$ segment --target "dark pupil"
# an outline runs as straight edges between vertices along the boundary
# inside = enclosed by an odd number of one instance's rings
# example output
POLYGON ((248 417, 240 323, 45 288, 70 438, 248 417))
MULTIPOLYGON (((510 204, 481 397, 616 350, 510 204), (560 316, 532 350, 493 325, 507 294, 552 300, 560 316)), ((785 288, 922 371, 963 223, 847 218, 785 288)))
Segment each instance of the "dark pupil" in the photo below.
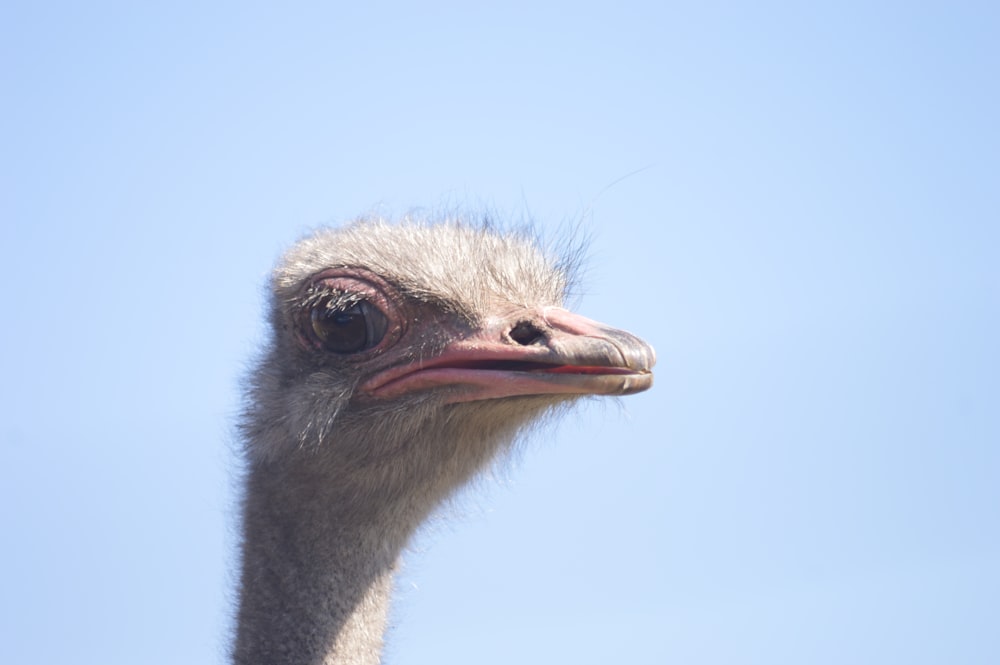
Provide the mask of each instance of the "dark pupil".
POLYGON ((321 307, 314 309, 312 313, 312 323, 314 331, 325 349, 339 353, 349 353, 359 351, 368 346, 368 334, 365 314, 362 305, 358 303, 345 310, 332 310, 321 307))

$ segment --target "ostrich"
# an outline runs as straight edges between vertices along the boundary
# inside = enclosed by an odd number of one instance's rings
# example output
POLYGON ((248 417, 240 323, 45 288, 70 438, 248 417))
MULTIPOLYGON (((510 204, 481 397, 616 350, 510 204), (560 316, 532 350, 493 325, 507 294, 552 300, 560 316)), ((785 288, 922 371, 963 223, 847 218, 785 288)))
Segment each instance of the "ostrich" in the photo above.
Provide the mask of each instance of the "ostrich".
POLYGON ((651 387, 654 350, 640 339, 562 309, 569 276, 525 235, 499 232, 489 226, 450 221, 436 224, 363 220, 338 230, 325 229, 291 247, 272 274, 270 308, 271 342, 248 380, 245 411, 241 423, 246 469, 242 511, 242 569, 233 659, 238 665, 378 664, 393 577, 402 550, 417 528, 439 504, 492 461, 527 426, 554 408, 585 395, 626 395, 651 387))

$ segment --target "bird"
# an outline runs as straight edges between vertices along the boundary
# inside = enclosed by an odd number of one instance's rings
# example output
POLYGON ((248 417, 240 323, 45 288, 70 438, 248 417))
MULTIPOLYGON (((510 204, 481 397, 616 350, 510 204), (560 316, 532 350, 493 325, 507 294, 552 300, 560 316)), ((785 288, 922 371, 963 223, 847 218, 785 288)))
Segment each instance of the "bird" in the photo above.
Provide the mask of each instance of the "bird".
POLYGON ((269 281, 269 336, 246 380, 244 408, 238 424, 243 458, 239 587, 231 661, 237 665, 368 665, 380 662, 394 576, 407 543, 438 506, 504 454, 533 423, 587 395, 629 395, 651 388, 655 350, 640 338, 569 311, 564 303, 572 282, 570 262, 553 255, 531 232, 512 230, 481 218, 457 216, 443 219, 360 219, 337 228, 322 228, 294 244, 276 264, 269 281))

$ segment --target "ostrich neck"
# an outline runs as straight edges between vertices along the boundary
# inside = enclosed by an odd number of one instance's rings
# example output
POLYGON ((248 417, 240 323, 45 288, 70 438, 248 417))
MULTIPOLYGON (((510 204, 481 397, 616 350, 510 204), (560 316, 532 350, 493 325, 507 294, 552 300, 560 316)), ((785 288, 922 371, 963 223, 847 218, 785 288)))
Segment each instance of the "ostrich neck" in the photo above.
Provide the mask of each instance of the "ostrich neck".
POLYGON ((254 460, 247 475, 243 510, 243 564, 234 663, 238 665, 368 665, 378 663, 388 614, 393 575, 401 552, 415 530, 441 501, 486 466, 502 447, 513 440, 517 428, 553 405, 550 398, 523 401, 499 412, 472 404, 461 404, 446 412, 426 411, 402 420, 389 418, 342 431, 337 439, 315 449, 297 448, 277 460, 254 460))
POLYGON ((304 464, 299 468, 256 466, 248 476, 244 507, 243 560, 240 603, 234 658, 236 665, 259 665, 281 663, 292 665, 364 665, 378 663, 388 613, 392 579, 398 557, 413 529, 398 525, 402 520, 390 519, 391 511, 382 506, 369 510, 358 510, 357 501, 347 501, 323 471, 304 464))

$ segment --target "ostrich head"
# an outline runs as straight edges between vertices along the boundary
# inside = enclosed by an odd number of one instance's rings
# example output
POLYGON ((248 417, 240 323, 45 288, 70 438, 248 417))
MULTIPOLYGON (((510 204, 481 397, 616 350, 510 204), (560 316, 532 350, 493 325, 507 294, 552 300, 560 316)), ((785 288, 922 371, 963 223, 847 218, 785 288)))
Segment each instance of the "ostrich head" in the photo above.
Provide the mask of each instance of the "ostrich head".
POLYGON ((624 395, 644 390, 652 384, 653 349, 631 334, 595 323, 562 308, 569 276, 528 238, 455 222, 435 225, 366 221, 342 229, 321 231, 292 247, 273 273, 271 307, 272 342, 251 378, 242 426, 249 469, 244 510, 244 577, 237 653, 247 662, 279 654, 275 635, 256 637, 252 631, 287 631, 307 633, 289 641, 312 662, 318 653, 356 655, 377 662, 377 645, 362 636, 381 632, 361 622, 384 622, 384 614, 368 611, 388 590, 388 577, 409 537, 434 507, 486 465, 525 427, 553 408, 585 395, 624 395))

